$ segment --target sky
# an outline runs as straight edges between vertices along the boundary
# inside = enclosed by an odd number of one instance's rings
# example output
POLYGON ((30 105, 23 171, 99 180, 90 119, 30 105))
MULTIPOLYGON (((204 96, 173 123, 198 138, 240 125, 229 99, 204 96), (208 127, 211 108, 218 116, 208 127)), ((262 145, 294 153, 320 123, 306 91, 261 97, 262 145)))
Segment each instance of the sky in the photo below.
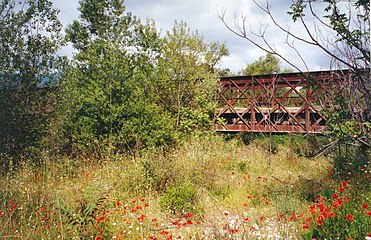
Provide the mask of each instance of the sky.
MULTIPOLYGON (((236 20, 241 20, 241 17, 245 17, 245 23, 248 31, 260 32, 258 31, 266 28, 266 37, 278 52, 297 65, 304 71, 316 71, 328 69, 330 60, 318 49, 298 42, 294 43, 300 54, 306 60, 307 68, 302 62, 294 50, 285 43, 286 39, 286 35, 274 27, 268 16, 257 7, 252 0, 125 0, 126 10, 132 13, 143 20, 147 18, 154 20, 158 29, 163 33, 171 29, 174 25, 175 21, 185 21, 192 31, 196 31, 204 37, 205 41, 211 42, 212 41, 225 44, 231 54, 223 59, 219 67, 228 68, 236 74, 248 64, 256 60, 261 56, 266 55, 263 51, 246 40, 234 34, 225 27, 219 17, 224 11, 226 23, 233 28, 236 20)), ((283 26, 288 28, 299 35, 305 36, 303 27, 293 23, 287 13, 292 0, 270 0, 273 14, 283 26)), ((56 8, 60 10, 60 19, 65 26, 79 17, 78 6, 78 0, 52 0, 56 8)), ((73 48, 70 46, 65 48, 61 52, 62 55, 72 56, 73 48)), ((282 68, 290 68, 290 66, 282 61, 282 68)), ((260 2, 265 4, 265 0, 258 0, 260 2)), ((255 38, 259 43, 263 43, 260 40, 255 38)))

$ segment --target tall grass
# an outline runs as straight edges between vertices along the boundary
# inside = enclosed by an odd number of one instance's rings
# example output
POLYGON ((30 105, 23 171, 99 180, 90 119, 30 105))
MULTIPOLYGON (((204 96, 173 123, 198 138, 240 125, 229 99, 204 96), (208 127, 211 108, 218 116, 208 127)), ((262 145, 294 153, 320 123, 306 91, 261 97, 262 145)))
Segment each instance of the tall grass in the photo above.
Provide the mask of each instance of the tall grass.
MULTIPOLYGON (((312 224, 310 230, 303 226, 300 214, 307 214, 307 210, 316 200, 319 195, 328 193, 337 188, 338 182, 332 175, 332 167, 331 160, 326 158, 308 159, 286 145, 278 145, 275 154, 268 151, 265 145, 260 142, 255 142, 245 145, 239 139, 225 140, 216 134, 200 137, 193 137, 185 141, 174 150, 150 149, 139 152, 133 156, 113 156, 112 160, 80 159, 69 159, 65 156, 58 159, 45 159, 43 166, 25 165, 12 176, 4 176, 0 179, 2 184, 0 191, 0 238, 19 237, 26 239, 138 239, 170 239, 183 238, 206 239, 270 239, 301 239, 305 236, 313 235, 310 231, 319 227, 312 224)), ((360 194, 354 194, 366 204, 369 199, 369 191, 365 187, 360 194)), ((364 234, 364 228, 354 234, 364 234)), ((368 209, 363 209, 366 217, 368 209)))

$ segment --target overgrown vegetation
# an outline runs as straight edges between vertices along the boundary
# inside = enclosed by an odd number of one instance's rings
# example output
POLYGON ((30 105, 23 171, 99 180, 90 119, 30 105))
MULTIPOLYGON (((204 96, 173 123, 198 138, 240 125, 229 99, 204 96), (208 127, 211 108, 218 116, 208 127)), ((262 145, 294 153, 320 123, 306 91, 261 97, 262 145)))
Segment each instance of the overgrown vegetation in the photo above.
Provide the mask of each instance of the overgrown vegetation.
MULTIPOLYGON (((226 71, 217 67, 221 59, 229 53, 223 44, 205 41, 200 34, 192 30, 183 22, 176 22, 173 28, 161 36, 152 20, 142 21, 126 10, 122 0, 82 0, 79 7, 80 17, 69 26, 63 41, 57 13, 49 0, 7 0, 0 3, 0 158, 2 169, 0 195, 0 238, 49 239, 179 239, 184 238, 205 239, 313 239, 334 239, 340 237, 362 239, 370 235, 370 211, 369 168, 370 162, 368 105, 360 115, 350 109, 354 99, 339 94, 334 107, 341 110, 331 121, 332 129, 329 135, 320 136, 266 135, 252 134, 219 136, 211 132, 211 118, 215 111, 213 96, 219 74, 226 71), (72 59, 67 60, 57 55, 58 49, 67 42, 71 43, 77 52, 72 59)), ((338 34, 339 40, 357 48, 363 57, 358 63, 367 63, 369 54, 358 42, 364 40, 368 33, 362 33, 355 39, 342 28, 351 18, 330 15, 331 25, 338 34)), ((245 74, 263 74, 281 71, 278 59, 269 54, 246 67, 245 74)), ((306 6, 302 0, 291 5, 293 21, 300 19, 306 6)), ((358 86, 357 98, 362 108, 369 98, 368 92, 358 86)), ((361 84, 365 81, 361 67, 352 65, 351 69, 361 84)), ((369 9, 369 3, 357 0, 356 9, 369 9)), ((326 13, 336 6, 330 1, 326 13)))

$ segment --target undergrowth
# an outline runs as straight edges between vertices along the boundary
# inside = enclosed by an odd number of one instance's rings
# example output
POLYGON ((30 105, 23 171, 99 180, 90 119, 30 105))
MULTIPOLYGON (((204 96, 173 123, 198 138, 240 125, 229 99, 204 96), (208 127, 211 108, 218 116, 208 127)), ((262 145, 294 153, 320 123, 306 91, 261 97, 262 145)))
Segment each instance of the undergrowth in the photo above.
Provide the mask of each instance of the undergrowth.
POLYGON ((191 138, 173 150, 148 149, 133 155, 118 155, 108 159, 70 159, 64 156, 57 159, 45 159, 43 167, 26 164, 16 173, 1 177, 0 202, 0 234, 1 238, 44 239, 245 239, 334 239, 343 236, 347 239, 363 239, 370 234, 370 201, 368 162, 363 159, 362 174, 344 179, 344 171, 337 171, 338 160, 332 161, 329 155, 310 160, 287 144, 277 144, 274 154, 266 148, 265 141, 252 141, 247 145, 237 138, 225 140, 220 136, 211 135, 191 138))

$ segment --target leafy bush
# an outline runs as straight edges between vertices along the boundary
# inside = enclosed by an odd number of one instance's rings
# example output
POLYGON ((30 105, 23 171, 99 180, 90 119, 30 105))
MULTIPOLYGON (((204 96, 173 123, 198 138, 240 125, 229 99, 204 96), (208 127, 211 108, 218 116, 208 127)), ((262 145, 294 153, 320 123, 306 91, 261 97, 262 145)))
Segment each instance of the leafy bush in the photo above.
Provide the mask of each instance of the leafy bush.
POLYGON ((199 198, 197 190, 192 184, 188 183, 184 183, 182 184, 176 185, 172 187, 167 188, 165 194, 161 198, 159 204, 163 210, 167 210, 174 214, 181 215, 188 212, 192 212, 196 215, 202 214, 202 209, 199 203, 199 198))

